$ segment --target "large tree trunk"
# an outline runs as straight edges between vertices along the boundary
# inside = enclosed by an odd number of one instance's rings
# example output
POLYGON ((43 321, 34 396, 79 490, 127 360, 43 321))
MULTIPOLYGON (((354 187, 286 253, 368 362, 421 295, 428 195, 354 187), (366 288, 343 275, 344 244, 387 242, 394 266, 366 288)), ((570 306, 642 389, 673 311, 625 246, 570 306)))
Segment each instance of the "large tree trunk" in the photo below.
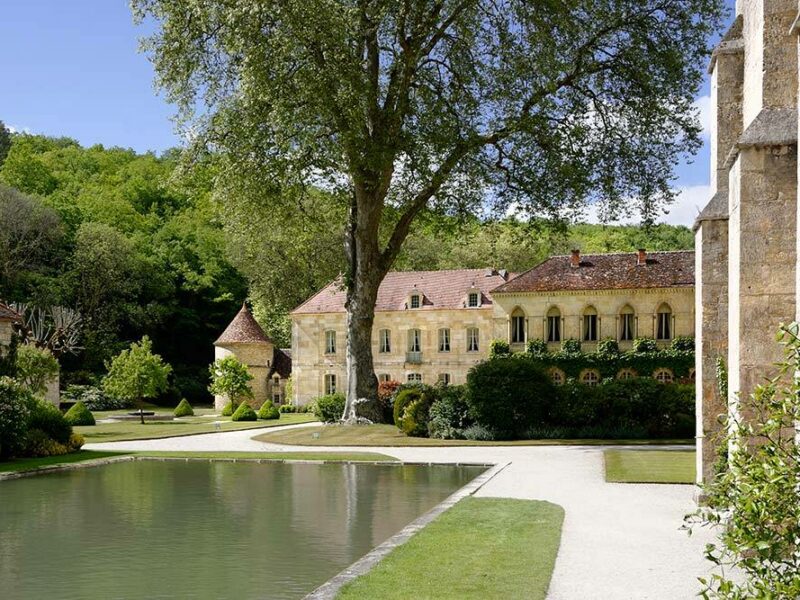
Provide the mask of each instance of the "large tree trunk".
POLYGON ((377 414, 356 412, 356 401, 360 399, 376 400, 378 387, 373 365, 372 342, 372 329, 374 318, 374 310, 379 286, 386 272, 379 247, 378 232, 381 217, 382 201, 362 188, 357 188, 351 203, 346 247, 350 272, 346 280, 347 294, 346 304, 347 318, 346 365, 346 403, 342 420, 353 424, 360 415, 374 421, 377 414))

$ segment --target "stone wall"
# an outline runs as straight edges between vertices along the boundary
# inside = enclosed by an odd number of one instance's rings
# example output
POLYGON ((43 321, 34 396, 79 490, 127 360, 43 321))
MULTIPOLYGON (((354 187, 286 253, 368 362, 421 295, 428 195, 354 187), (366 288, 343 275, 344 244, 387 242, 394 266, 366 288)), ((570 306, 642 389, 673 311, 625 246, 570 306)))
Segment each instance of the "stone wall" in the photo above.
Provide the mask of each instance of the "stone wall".
MULTIPOLYGON (((253 377, 250 386, 253 393, 253 399, 248 402, 255 408, 260 407, 266 400, 271 399, 271 383, 269 379, 273 349, 272 345, 263 343, 257 344, 237 343, 225 347, 215 346, 215 360, 221 359, 231 355, 247 366, 250 373, 253 377)), ((221 410, 230 400, 223 396, 214 396, 214 405, 216 410, 221 410)))

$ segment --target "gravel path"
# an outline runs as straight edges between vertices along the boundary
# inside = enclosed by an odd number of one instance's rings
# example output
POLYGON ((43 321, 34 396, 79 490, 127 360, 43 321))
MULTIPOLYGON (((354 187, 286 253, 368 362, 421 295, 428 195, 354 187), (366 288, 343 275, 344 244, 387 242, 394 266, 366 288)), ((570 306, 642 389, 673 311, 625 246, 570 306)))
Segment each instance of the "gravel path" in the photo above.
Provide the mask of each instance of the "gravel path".
POLYGON ((707 531, 698 531, 690 537, 680 529, 684 514, 693 510, 694 487, 689 485, 653 485, 611 484, 604 482, 602 446, 580 446, 405 448, 397 447, 304 447, 262 443, 250 439, 266 430, 252 429, 240 431, 142 441, 87 444, 85 449, 100 450, 266 451, 341 451, 378 452, 411 461, 450 462, 511 462, 509 466, 478 491, 477 495, 546 500, 562 506, 566 513, 561 543, 548 598, 552 600, 677 600, 695 598, 699 587, 697 577, 709 575, 710 567, 701 553, 710 536, 707 531))

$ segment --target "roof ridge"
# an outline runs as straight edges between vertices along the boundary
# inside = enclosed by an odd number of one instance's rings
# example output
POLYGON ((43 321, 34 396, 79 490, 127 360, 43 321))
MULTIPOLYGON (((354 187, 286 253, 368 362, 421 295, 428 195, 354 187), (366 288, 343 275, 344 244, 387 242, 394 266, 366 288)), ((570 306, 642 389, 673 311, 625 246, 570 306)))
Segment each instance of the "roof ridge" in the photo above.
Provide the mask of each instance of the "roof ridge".
MULTIPOLYGON (((590 256, 618 256, 627 255, 636 256, 638 251, 620 251, 618 252, 597 252, 585 253, 581 252, 581 257, 590 256)), ((646 250, 647 255, 660 254, 695 253, 694 249, 689 250, 646 250)), ((570 257, 570 254, 557 254, 553 255, 541 262, 545 262, 553 258, 557 258, 570 257)))

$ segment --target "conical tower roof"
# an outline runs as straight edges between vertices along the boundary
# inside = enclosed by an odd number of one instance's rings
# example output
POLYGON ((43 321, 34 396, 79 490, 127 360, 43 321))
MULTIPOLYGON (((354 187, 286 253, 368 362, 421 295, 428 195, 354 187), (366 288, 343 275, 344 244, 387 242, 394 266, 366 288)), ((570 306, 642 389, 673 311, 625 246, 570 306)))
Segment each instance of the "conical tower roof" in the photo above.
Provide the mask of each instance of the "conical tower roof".
POLYGON ((242 307, 234 318, 214 344, 220 346, 243 343, 252 344, 271 344, 272 342, 255 319, 245 303, 243 303, 242 307))

